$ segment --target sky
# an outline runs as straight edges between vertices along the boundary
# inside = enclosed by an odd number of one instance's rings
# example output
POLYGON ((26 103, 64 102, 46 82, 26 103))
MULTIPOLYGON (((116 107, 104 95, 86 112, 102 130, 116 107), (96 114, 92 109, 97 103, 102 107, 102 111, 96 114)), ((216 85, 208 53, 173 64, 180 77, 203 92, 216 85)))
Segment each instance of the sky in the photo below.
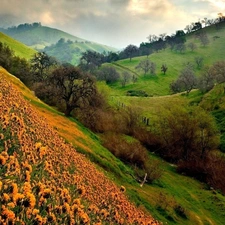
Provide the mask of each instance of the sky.
POLYGON ((81 38, 121 49, 130 44, 139 46, 140 42, 148 42, 147 36, 151 35, 159 35, 163 33, 170 35, 174 33, 178 30, 184 29, 185 27, 204 18, 213 19, 217 18, 218 13, 225 14, 225 0, 1 0, 0 7, 0 27, 7 27, 24 23, 41 22, 42 25, 59 29, 81 38))

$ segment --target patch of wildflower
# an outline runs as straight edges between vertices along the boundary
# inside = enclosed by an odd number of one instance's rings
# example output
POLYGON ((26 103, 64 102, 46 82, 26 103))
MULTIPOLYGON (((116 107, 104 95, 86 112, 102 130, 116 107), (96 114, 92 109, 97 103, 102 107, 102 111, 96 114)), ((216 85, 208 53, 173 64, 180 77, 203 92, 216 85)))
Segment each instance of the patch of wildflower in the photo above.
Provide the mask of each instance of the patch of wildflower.
POLYGON ((97 225, 104 224, 160 224, 149 215, 138 209, 132 204, 128 200, 124 193, 126 189, 122 186, 119 188, 108 179, 99 171, 83 156, 76 152, 72 145, 65 142, 46 122, 45 118, 41 117, 22 96, 15 86, 6 79, 5 71, 0 69, 0 138, 1 147, 0 152, 0 224, 26 224, 28 220, 30 224, 93 224, 97 225), (71 171, 71 165, 75 165, 75 169, 71 171))

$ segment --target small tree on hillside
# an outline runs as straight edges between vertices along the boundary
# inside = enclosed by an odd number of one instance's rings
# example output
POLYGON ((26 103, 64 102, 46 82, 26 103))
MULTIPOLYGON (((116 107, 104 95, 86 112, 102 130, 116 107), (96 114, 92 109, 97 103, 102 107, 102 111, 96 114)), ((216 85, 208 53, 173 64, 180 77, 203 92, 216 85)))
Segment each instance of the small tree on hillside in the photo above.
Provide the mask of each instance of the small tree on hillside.
POLYGON ((200 31, 202 32, 198 33, 197 37, 198 37, 201 43, 204 47, 210 43, 210 41, 206 32, 200 31))
POLYGON ((181 71, 180 75, 177 80, 171 83, 170 87, 172 92, 177 93, 179 89, 181 91, 186 91, 187 96, 188 95, 192 89, 196 87, 197 83, 197 78, 194 72, 191 68, 192 67, 186 67, 181 71))
POLYGON ((195 56, 195 61, 197 65, 197 68, 200 69, 203 65, 204 58, 201 56, 197 56, 196 58, 195 56))
POLYGON ((225 82, 225 61, 219 61, 215 63, 214 63, 212 67, 211 68, 215 78, 216 78, 216 79, 218 83, 222 83, 225 82))
POLYGON ((122 87, 126 87, 125 86, 129 81, 131 79, 131 75, 126 71, 122 73, 121 82, 122 87))
POLYGON ((161 66, 161 70, 165 76, 167 69, 168 71, 168 68, 166 64, 164 64, 161 66))
POLYGON ((110 66, 104 66, 106 67, 102 67, 99 71, 97 76, 99 80, 103 80, 107 83, 105 84, 111 84, 119 80, 120 76, 120 75, 116 70, 116 69, 110 66))
POLYGON ((197 46, 194 42, 190 42, 187 46, 192 52, 197 49, 197 46))
POLYGON ((136 55, 137 55, 138 51, 138 47, 134 45, 128 45, 124 50, 125 55, 130 59, 130 62, 132 58, 136 55))
POLYGON ((136 67, 137 70, 141 70, 144 71, 144 75, 145 75, 149 72, 154 75, 155 73, 156 68, 156 64, 152 62, 148 59, 144 59, 143 61, 142 59, 136 67))
POLYGON ((199 78, 198 83, 198 87, 202 92, 206 92, 212 89, 214 86, 216 80, 216 76, 215 78, 214 73, 212 67, 205 67, 200 77, 199 78))

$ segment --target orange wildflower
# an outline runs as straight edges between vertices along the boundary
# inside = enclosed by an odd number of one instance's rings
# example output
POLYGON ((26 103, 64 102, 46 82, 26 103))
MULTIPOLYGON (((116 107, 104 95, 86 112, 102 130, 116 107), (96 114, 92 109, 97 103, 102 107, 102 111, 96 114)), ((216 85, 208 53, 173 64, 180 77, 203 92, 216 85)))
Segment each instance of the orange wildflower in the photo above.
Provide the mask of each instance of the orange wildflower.
POLYGON ((18 193, 18 188, 16 183, 12 183, 12 194, 14 195, 18 193))
POLYGON ((27 207, 34 208, 36 201, 36 200, 35 196, 31 193, 27 193, 26 196, 26 200, 24 202, 24 206, 27 207))
POLYGON ((0 155, 0 165, 5 165, 6 161, 6 158, 4 156, 0 155))
POLYGON ((14 212, 10 210, 5 207, 2 207, 3 209, 1 213, 2 217, 5 218, 6 218, 10 221, 14 220, 15 218, 15 213, 14 212))
POLYGON ((6 202, 10 200, 10 196, 6 193, 3 193, 3 200, 6 202))
POLYGON ((13 203, 19 205, 22 201, 23 198, 24 200, 25 196, 23 194, 19 193, 18 193, 14 195, 13 195, 12 199, 13 197, 13 203))

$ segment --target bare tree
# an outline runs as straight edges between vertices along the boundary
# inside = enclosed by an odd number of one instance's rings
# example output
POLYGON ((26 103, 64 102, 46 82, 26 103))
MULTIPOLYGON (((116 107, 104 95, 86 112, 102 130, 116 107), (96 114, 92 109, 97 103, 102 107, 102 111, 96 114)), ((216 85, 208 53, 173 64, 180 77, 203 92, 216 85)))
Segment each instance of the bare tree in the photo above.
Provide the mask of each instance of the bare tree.
POLYGON ((225 61, 219 61, 215 63, 214 63, 211 69, 212 69, 214 77, 215 77, 218 83, 222 83, 225 82, 225 61))
POLYGON ((122 73, 122 77, 121 82, 122 87, 126 87, 125 86, 129 81, 131 78, 130 72, 129 74, 126 70, 125 72, 122 73))
POLYGON ((155 63, 151 62, 149 59, 144 59, 146 60, 141 60, 137 66, 136 67, 137 70, 143 70, 145 75, 149 72, 152 74, 155 74, 156 67, 155 63))
POLYGON ((186 45, 183 43, 179 43, 175 45, 175 50, 181 52, 179 53, 184 53, 186 49, 186 45))
POLYGON ((201 56, 197 56, 196 58, 195 56, 195 61, 197 65, 197 68, 200 69, 203 65, 204 58, 201 56))
POLYGON ((201 31, 198 35, 198 37, 201 43, 204 47, 210 43, 208 36, 206 32, 201 31))
POLYGON ((197 49, 197 46, 194 42, 190 42, 187 46, 192 52, 197 49))
POLYGON ((165 76, 167 69, 168 71, 168 68, 166 64, 164 64, 161 66, 161 70, 165 76))
POLYGON ((203 71, 203 72, 199 78, 198 84, 198 88, 203 92, 205 92, 211 90, 214 86, 216 78, 214 75, 214 73, 212 67, 205 67, 203 71))
POLYGON ((192 89, 196 87, 197 83, 197 78, 193 71, 191 67, 186 67, 181 71, 180 75, 177 80, 172 82, 170 85, 171 91, 175 93, 182 91, 186 91, 187 96, 188 95, 192 89))

